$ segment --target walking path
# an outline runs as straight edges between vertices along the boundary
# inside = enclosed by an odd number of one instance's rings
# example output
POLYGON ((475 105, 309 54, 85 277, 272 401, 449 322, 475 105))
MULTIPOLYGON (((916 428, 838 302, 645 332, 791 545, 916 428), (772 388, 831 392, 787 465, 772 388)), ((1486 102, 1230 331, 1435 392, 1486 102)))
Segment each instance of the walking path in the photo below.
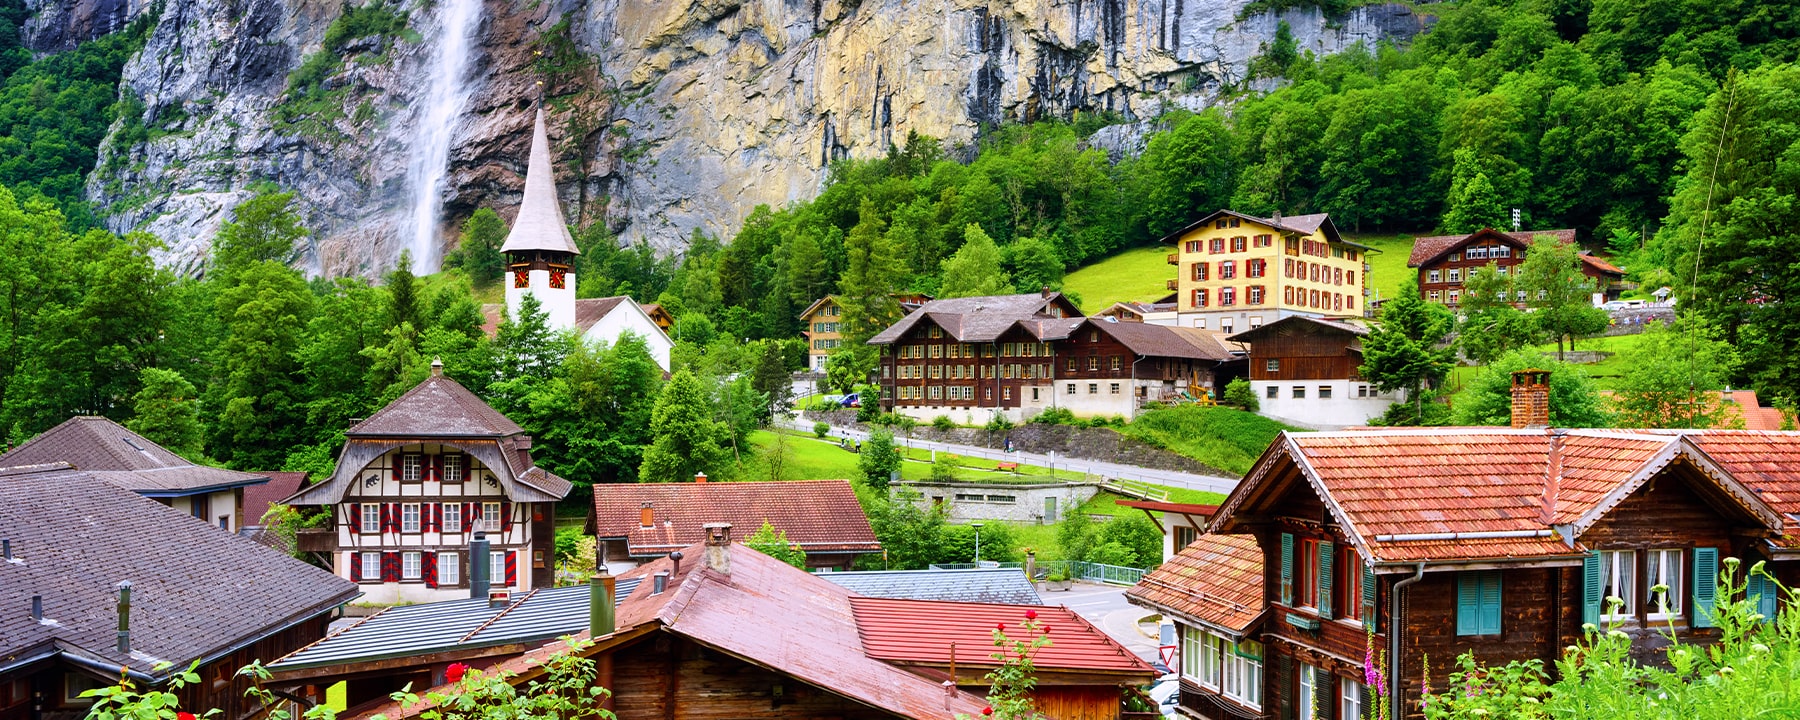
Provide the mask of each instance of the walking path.
MULTIPOLYGON (((997 449, 916 439, 895 438, 898 444, 907 447, 953 453, 958 455, 1041 466, 1055 470, 1083 472, 1105 478, 1142 481, 1161 485, 1228 494, 1236 487, 1238 479, 1196 474, 1084 459, 1074 459, 1055 455, 1018 451, 1008 452, 997 449)), ((868 432, 833 425, 832 434, 858 441, 868 440, 868 432)), ((782 421, 785 426, 803 432, 811 432, 812 421, 790 418, 782 421)))

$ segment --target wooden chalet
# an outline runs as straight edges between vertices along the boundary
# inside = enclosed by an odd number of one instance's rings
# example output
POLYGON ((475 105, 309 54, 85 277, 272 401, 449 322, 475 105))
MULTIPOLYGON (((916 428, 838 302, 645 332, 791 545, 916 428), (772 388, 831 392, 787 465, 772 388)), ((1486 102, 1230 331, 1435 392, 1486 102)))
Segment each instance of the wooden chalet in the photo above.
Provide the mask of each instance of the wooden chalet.
POLYGON ((1259 400, 1262 415, 1309 427, 1361 425, 1382 414, 1399 395, 1383 392, 1361 377, 1362 339, 1370 332, 1364 326, 1350 322, 1293 316, 1226 338, 1249 348, 1248 376, 1252 391, 1259 400))
MULTIPOLYGON (((1504 276, 1516 273, 1516 268, 1523 263, 1531 241, 1540 236, 1548 236, 1563 244, 1576 242, 1575 230, 1565 229, 1506 232, 1488 228, 1466 235, 1416 237, 1408 261, 1408 267, 1417 269, 1420 294, 1426 300, 1455 307, 1460 305, 1465 284, 1474 271, 1493 263, 1504 276)), ((1597 289, 1608 300, 1617 299, 1624 288, 1624 270, 1584 251, 1578 256, 1583 274, 1593 279, 1597 289)), ((1514 304, 1523 308, 1527 300, 1524 291, 1515 291, 1514 304)))
MULTIPOLYGON (((1739 558, 1737 582, 1757 560, 1770 560, 1784 582, 1797 575, 1791 528, 1800 500, 1800 458, 1800 434, 1735 431, 1562 430, 1541 427, 1549 413, 1541 371, 1516 375, 1514 428, 1434 428, 1333 433, 1286 433, 1276 440, 1222 505, 1206 534, 1129 591, 1130 601, 1164 612, 1181 626, 1181 705, 1205 718, 1358 718, 1378 699, 1362 684, 1369 633, 1390 658, 1382 673, 1398 680, 1393 716, 1418 716, 1424 657, 1433 658, 1431 683, 1445 688, 1454 658, 1473 649, 1489 665, 1522 659, 1552 663, 1591 626, 1615 627, 1633 636, 1633 653, 1654 663, 1668 633, 1701 644, 1717 637, 1712 616, 1719 573, 1739 558), (1252 656, 1260 663, 1252 673, 1237 659, 1252 656), (1603 601, 1608 596, 1624 599, 1616 610, 1603 601)), ((1776 592, 1759 577, 1750 579, 1750 593, 1772 618, 1776 592)))
POLYGON ((652 483, 611 484, 596 486, 590 529, 600 544, 603 560, 614 569, 628 568, 702 541, 708 524, 728 523, 752 533, 766 521, 806 554, 808 567, 848 570, 859 556, 883 551, 848 480, 819 480, 815 481, 652 483))
POLYGON ((1049 407, 1063 407, 1081 416, 1113 416, 1134 417, 1145 402, 1177 402, 1214 397, 1231 377, 1243 374, 1243 349, 1227 341, 1223 333, 1194 328, 1121 321, 1114 318, 1087 318, 1050 346, 1054 355, 1054 384, 1049 393, 1030 392, 1026 408, 1039 411, 1049 407))
POLYGON ((183 708, 218 708, 221 720, 253 717, 266 710, 243 696, 251 681, 236 672, 254 660, 278 657, 322 638, 339 607, 357 597, 357 585, 190 514, 164 505, 102 477, 104 471, 84 471, 59 463, 0 469, 0 625, 0 720, 76 720, 88 716, 93 700, 80 694, 130 678, 140 691, 166 689, 170 680, 196 662, 199 679, 176 692, 183 708))
POLYGON ((1065 338, 1084 316, 1063 294, 1046 290, 1040 293, 931 300, 867 341, 881 348, 881 403, 885 409, 927 420, 946 414, 972 423, 977 411, 982 421, 995 412, 1018 417, 1032 387, 1038 388, 1040 403, 1053 372, 1051 342, 1065 338))

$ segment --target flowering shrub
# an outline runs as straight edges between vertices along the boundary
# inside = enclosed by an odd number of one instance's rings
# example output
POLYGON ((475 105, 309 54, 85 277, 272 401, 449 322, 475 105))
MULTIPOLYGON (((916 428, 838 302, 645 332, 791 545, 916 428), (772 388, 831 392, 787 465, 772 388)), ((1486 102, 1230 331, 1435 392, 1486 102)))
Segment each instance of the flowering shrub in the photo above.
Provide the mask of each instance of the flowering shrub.
MULTIPOLYGON (((1036 711, 1032 691, 1036 683, 1033 658, 1038 651, 1051 644, 1049 627, 1037 621, 1037 611, 1028 609, 1019 625, 1024 639, 1013 638, 1006 633, 1007 624, 999 623, 992 632, 993 645, 998 649, 989 656, 1001 664, 985 676, 989 683, 988 706, 983 709, 981 720, 992 718, 999 720, 1036 720, 1042 717, 1036 711)), ((957 720, 972 720, 968 715, 958 713, 957 720)))
MULTIPOLYGON (((1739 580, 1739 560, 1725 559, 1713 615, 1721 640, 1708 646, 1683 643, 1673 638, 1673 627, 1668 628, 1667 669, 1641 665, 1630 656, 1630 637, 1615 624, 1605 627, 1585 626, 1585 639, 1567 649, 1556 664, 1558 678, 1553 683, 1539 661, 1515 662, 1499 667, 1482 667, 1470 653, 1462 656, 1448 686, 1436 694, 1426 693, 1425 714, 1429 720, 1469 720, 1492 718, 1598 720, 1734 720, 1753 717, 1800 718, 1800 592, 1778 585, 1760 561, 1742 576, 1761 575, 1778 588, 1781 610, 1774 619, 1760 615, 1751 601, 1738 599, 1749 583, 1739 580)), ((1615 607, 1621 602, 1609 597, 1615 607)))

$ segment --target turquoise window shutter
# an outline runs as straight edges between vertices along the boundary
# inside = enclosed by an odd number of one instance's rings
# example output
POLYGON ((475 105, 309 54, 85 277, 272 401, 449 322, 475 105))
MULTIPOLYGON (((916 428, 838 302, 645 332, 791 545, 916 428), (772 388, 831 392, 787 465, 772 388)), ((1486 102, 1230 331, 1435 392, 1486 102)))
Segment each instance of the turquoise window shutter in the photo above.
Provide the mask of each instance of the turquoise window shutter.
POLYGON ((1747 580, 1746 599, 1753 601, 1757 611, 1770 621, 1775 619, 1776 601, 1777 594, 1776 586, 1760 575, 1752 574, 1747 580))
POLYGON ((1317 607, 1321 618, 1328 619, 1334 617, 1333 610, 1334 544, 1330 542, 1319 542, 1318 547, 1318 583, 1318 596, 1317 607))
POLYGON ((1599 551, 1589 553, 1583 560, 1584 593, 1583 598, 1583 623, 1598 626, 1603 598, 1604 579, 1602 575, 1602 564, 1599 551))
POLYGON ((1501 573, 1497 571, 1488 571, 1479 575, 1480 595, 1478 601, 1480 605, 1480 633, 1484 635, 1501 634, 1501 573))
POLYGON ((1361 570, 1362 574, 1362 596, 1360 600, 1362 604, 1363 622, 1367 625, 1371 632, 1380 632, 1377 624, 1378 614, 1376 577, 1371 567, 1364 565, 1361 570))
POLYGON ((1280 600, 1283 605, 1293 606, 1293 571, 1294 537, 1289 533, 1281 533, 1280 589, 1280 600))
POLYGON ((1714 612, 1718 578, 1718 548, 1694 548, 1693 614, 1692 625, 1697 628, 1706 628, 1715 627, 1714 612))
POLYGON ((1457 575, 1456 588, 1456 634, 1460 636, 1479 634, 1479 580, 1476 572, 1462 572, 1457 575))

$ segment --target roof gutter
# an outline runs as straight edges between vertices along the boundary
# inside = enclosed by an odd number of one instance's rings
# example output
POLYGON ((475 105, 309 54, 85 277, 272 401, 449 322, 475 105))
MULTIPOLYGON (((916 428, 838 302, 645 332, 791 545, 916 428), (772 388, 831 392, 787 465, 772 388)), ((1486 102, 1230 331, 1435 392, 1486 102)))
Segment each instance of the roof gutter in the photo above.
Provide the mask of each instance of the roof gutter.
MULTIPOLYGON (((104 677, 116 678, 122 675, 147 684, 159 684, 169 678, 166 676, 159 678, 119 665, 98 660, 63 649, 57 653, 62 659, 74 665, 99 673, 104 677)), ((174 672, 184 672, 185 668, 174 669, 174 672)))
POLYGON ((1404 623, 1402 619, 1403 589, 1423 579, 1425 572, 1425 563, 1421 562, 1416 565, 1414 576, 1395 582, 1390 591, 1390 615, 1388 633, 1389 648, 1388 653, 1387 681, 1389 685, 1389 696, 1392 704, 1390 717, 1399 718, 1405 717, 1405 697, 1399 681, 1401 667, 1402 639, 1402 630, 1404 623))
POLYGON ((243 487, 265 484, 269 482, 269 477, 258 477, 244 481, 219 484, 194 488, 143 490, 134 490, 138 495, 151 498, 163 498, 184 497, 205 494, 243 487))

